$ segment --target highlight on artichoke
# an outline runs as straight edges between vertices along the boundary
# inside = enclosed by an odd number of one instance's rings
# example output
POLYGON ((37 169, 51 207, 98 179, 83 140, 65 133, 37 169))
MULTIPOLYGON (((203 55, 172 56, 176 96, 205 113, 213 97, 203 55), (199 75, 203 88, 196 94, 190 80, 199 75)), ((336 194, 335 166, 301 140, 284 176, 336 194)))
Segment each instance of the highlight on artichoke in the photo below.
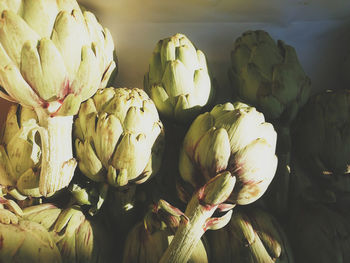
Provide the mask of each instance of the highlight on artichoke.
POLYGON ((264 113, 265 117, 270 120, 277 119, 287 123, 294 119, 299 108, 305 104, 309 96, 311 88, 311 82, 304 72, 299 62, 295 49, 291 46, 278 39, 277 44, 266 31, 260 30, 254 31, 246 31, 235 41, 233 49, 231 53, 231 67, 229 74, 235 98, 255 106, 258 110, 264 113))
POLYGON ((67 186, 71 180, 76 164, 72 154, 71 134, 73 117, 78 111, 81 102, 92 96, 97 89, 105 86, 115 66, 113 59, 114 44, 111 35, 107 29, 102 27, 91 12, 81 10, 76 0, 27 0, 17 1, 1 0, 0 5, 1 18, 0 23, 0 84, 2 88, 0 92, 0 97, 34 109, 38 117, 40 138, 42 147, 42 155, 41 172, 39 182, 39 191, 44 197, 67 186))
POLYGON ((273 216, 261 209, 247 206, 249 207, 240 207, 236 208, 229 223, 224 228, 214 231, 209 231, 206 236, 209 242, 211 250, 211 258, 212 262, 217 262, 228 263, 235 262, 248 263, 263 262, 290 263, 294 262, 291 247, 284 231, 278 222, 273 216))
MULTIPOLYGON (((123 258, 122 262, 125 263, 159 262, 162 256, 172 241, 176 230, 180 223, 181 219, 181 211, 177 214, 176 208, 172 207, 164 201, 162 199, 158 204, 153 207, 145 216, 143 221, 136 224, 132 229, 127 236, 124 248, 123 258), (176 212, 174 213, 171 209, 172 209, 176 212)), ((203 238, 195 247, 187 262, 196 263, 208 263, 208 248, 204 239, 203 238)))
POLYGON ((144 91, 136 88, 132 89, 124 88, 107 88, 98 91, 94 96, 82 104, 78 117, 74 123, 75 147, 79 168, 90 179, 97 182, 105 182, 115 187, 120 188, 136 184, 140 184, 146 181, 158 171, 160 166, 164 140, 163 126, 160 120, 156 107, 152 101, 144 91))
POLYGON ((307 170, 307 175, 313 184, 336 193, 349 193, 350 185, 349 175, 350 153, 350 92, 347 90, 329 90, 318 94, 314 95, 300 112, 294 126, 293 141, 297 157, 303 167, 307 170))
POLYGON ((41 149, 38 140, 37 134, 38 122, 35 112, 31 109, 23 107, 19 105, 12 105, 9 110, 2 132, 0 140, 0 186, 1 184, 3 194, 8 193, 18 200, 23 200, 27 198, 33 198, 41 197, 42 195, 39 190, 39 184, 41 160, 41 149))
MULTIPOLYGON (((210 112, 203 113, 196 118, 190 127, 184 139, 182 147, 180 151, 179 170, 182 180, 194 189, 197 189, 211 178, 217 174, 224 171, 229 171, 236 179, 236 184, 230 198, 230 201, 240 205, 250 204, 262 196, 266 190, 275 174, 277 163, 277 158, 275 154, 276 138, 276 133, 272 125, 265 121, 264 115, 252 107, 240 102, 233 103, 217 104, 210 112)), ((179 186, 179 189, 187 188, 179 186)))
POLYGON ((43 204, 29 207, 23 209, 23 217, 27 220, 38 223, 51 234, 54 242, 57 246, 62 258, 62 262, 68 262, 95 263, 114 262, 112 254, 113 250, 113 239, 107 230, 98 219, 86 217, 78 206, 72 206, 65 209, 61 209, 50 203, 43 204))
POLYGON ((304 204, 298 207, 298 209, 294 211, 290 219, 289 226, 289 236, 296 262, 305 263, 315 262, 324 263, 332 262, 341 263, 349 262, 350 258, 350 227, 348 218, 334 210, 324 205, 304 202, 304 204))
POLYGON ((169 119, 179 122, 186 123, 192 120, 199 114, 203 107, 209 103, 213 96, 213 89, 208 71, 205 54, 201 50, 197 49, 185 35, 179 33, 167 38, 163 39, 158 42, 153 52, 149 66, 149 72, 145 73, 144 84, 144 88, 154 102, 161 115, 169 119))
POLYGON ((0 258, 1 262, 35 263, 42 262, 48 262, 59 263, 63 262, 59 251, 52 237, 44 227, 38 223, 27 220, 25 220, 4 208, 0 207, 0 235, 1 239, 0 254, 0 258))

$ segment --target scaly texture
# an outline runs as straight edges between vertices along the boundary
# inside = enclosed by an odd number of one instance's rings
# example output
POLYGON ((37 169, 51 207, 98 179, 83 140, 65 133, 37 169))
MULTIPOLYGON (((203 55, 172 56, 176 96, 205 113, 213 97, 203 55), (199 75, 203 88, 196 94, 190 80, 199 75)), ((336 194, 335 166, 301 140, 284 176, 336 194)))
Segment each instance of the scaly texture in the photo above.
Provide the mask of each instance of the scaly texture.
POLYGON ((86 217, 78 206, 72 206, 65 209, 61 209, 51 204, 43 204, 41 205, 33 206, 23 209, 23 217, 27 220, 38 223, 45 229, 49 231, 61 254, 63 262, 72 263, 83 263, 113 262, 112 257, 112 241, 106 230, 98 220, 89 218, 86 217))
POLYGON ((94 15, 90 12, 81 10, 76 0, 26 0, 20 1, 0 0, 0 87, 0 97, 19 103, 24 106, 34 109, 38 117, 40 138, 42 147, 42 157, 41 172, 39 180, 39 191, 44 196, 50 195, 68 185, 73 175, 76 166, 76 162, 72 155, 72 149, 71 132, 73 115, 77 114, 81 102, 89 98, 100 88, 105 87, 110 76, 116 67, 113 58, 114 44, 110 33, 98 23, 94 15))
POLYGON ((267 32, 260 30, 255 31, 248 31, 244 33, 235 41, 233 49, 231 53, 231 68, 229 72, 233 90, 236 97, 258 108, 269 120, 283 118, 282 122, 290 122, 295 116, 299 108, 305 104, 309 96, 311 88, 311 82, 304 72, 299 62, 294 47, 285 44, 281 39, 276 43, 267 32))
POLYGON ((238 204, 248 204, 253 202, 263 195, 275 174, 277 163, 277 158, 275 154, 276 138, 276 133, 272 125, 266 122, 263 114, 259 112, 254 108, 239 102, 233 104, 229 103, 216 105, 211 111, 200 115, 196 118, 190 127, 184 139, 180 154, 179 169, 181 178, 195 189, 200 187, 211 178, 224 171, 229 171, 236 179, 236 185, 231 195, 230 200, 238 204))
POLYGON ((80 170, 89 178, 94 181, 101 182, 107 182, 111 185, 117 187, 123 187, 129 184, 139 184, 144 182, 159 170, 163 147, 164 135, 163 126, 159 118, 157 110, 153 102, 144 91, 136 88, 132 89, 122 88, 107 88, 97 92, 97 94, 81 105, 78 117, 75 121, 74 129, 75 141, 75 147, 80 170))
POLYGON ((201 109, 209 103, 213 96, 213 90, 210 77, 208 72, 206 58, 203 52, 195 47, 185 35, 179 33, 167 38, 163 39, 158 42, 153 52, 149 66, 149 72, 146 73, 144 80, 144 88, 154 102, 160 113, 167 118, 181 122, 188 122, 195 118, 200 113, 201 109))

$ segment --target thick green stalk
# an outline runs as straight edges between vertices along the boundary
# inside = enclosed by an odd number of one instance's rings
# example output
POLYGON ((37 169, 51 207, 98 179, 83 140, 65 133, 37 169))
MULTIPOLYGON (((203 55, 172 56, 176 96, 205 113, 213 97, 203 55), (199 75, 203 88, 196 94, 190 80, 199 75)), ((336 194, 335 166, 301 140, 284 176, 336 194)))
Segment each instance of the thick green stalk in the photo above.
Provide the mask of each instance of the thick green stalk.
POLYGON ((77 162, 73 157, 72 150, 72 132, 73 116, 50 116, 42 111, 36 109, 39 121, 39 126, 38 131, 40 135, 42 155, 39 187, 40 193, 44 196, 49 196, 53 194, 57 191, 67 186, 72 179, 77 162))

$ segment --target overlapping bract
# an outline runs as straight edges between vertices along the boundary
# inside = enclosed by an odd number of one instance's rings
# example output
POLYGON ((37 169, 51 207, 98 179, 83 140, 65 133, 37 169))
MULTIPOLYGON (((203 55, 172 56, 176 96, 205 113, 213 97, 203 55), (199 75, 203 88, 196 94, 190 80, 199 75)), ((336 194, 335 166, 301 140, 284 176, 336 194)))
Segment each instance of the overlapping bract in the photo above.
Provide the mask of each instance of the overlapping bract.
POLYGON ((39 185, 41 154, 41 149, 36 139, 37 116, 34 111, 28 108, 12 105, 9 110, 1 138, 0 151, 0 185, 7 192, 16 198, 22 200, 28 197, 40 197, 42 196, 39 190, 39 185))
POLYGON ((93 14, 87 11, 82 12, 76 0, 24 0, 20 1, 2 0, 0 4, 1 17, 0 22, 0 84, 2 88, 0 96, 6 99, 34 108, 40 108, 51 114, 67 116, 76 114, 79 108, 80 103, 93 95, 97 89, 105 86, 115 66, 113 59, 114 44, 110 32, 99 24, 93 14))
POLYGON ((276 43, 267 32, 260 30, 255 31, 247 31, 235 41, 233 50, 231 54, 231 68, 229 72, 233 90, 236 96, 244 101, 253 105, 263 112, 268 119, 274 119, 283 118, 284 122, 291 121, 295 116, 299 108, 305 104, 309 96, 311 87, 310 80, 305 74, 298 60, 297 55, 293 47, 285 44, 281 39, 276 43))
POLYGON ((161 114, 168 118, 182 122, 186 122, 191 120, 196 117, 204 106, 208 104, 213 94, 211 82, 208 72, 206 59, 204 53, 200 50, 195 48, 189 39, 184 35, 179 33, 171 37, 160 40, 154 50, 149 67, 149 72, 145 74, 144 84, 144 88, 154 102, 161 114))
POLYGON ((94 218, 90 219, 86 217, 78 206, 73 206, 66 209, 61 209, 51 204, 43 204, 26 208, 23 210, 24 218, 33 222, 39 223, 43 228, 48 230, 57 246, 61 254, 62 260, 63 262, 82 263, 113 262, 112 257, 112 241, 111 237, 101 223, 94 218))
POLYGON ((211 257, 213 262, 228 263, 234 262, 247 263, 273 262, 280 263, 290 263, 294 262, 290 246, 286 236, 282 228, 274 217, 260 209, 252 208, 244 209, 240 208, 236 208, 232 216, 231 220, 225 228, 213 231, 207 233, 211 249, 211 257))
POLYGON ((159 119, 158 113, 154 104, 144 91, 136 88, 132 89, 122 88, 109 88, 98 91, 97 94, 82 105, 75 123, 74 133, 76 138, 75 143, 75 148, 80 170, 88 177, 94 181, 105 182, 117 187, 125 186, 130 182, 139 184, 145 181, 159 170, 162 153, 164 136, 163 131, 163 126, 159 119))
POLYGON ((0 208, 0 217, 3 217, 5 212, 8 212, 8 216, 12 217, 11 222, 7 223, 0 222, 0 245, 0 258, 1 262, 33 263, 44 262, 60 263, 63 262, 59 251, 52 237, 46 229, 38 223, 18 218, 13 214, 7 210, 0 208))
POLYGON ((229 103, 216 105, 211 111, 200 115, 196 118, 190 127, 186 135, 180 152, 179 169, 182 179, 197 189, 210 179, 219 173, 226 170, 236 177, 236 183, 230 199, 237 204, 248 204, 255 201, 264 193, 271 181, 275 173, 277 165, 277 158, 275 155, 276 137, 276 133, 273 127, 270 123, 265 122, 264 115, 254 108, 242 103, 238 102, 234 104, 229 103))
POLYGON ((293 135, 293 140, 297 153, 298 158, 307 170, 308 174, 312 181, 322 187, 326 187, 330 190, 338 192, 350 192, 349 166, 350 162, 350 92, 347 90, 338 90, 330 91, 330 90, 313 96, 305 106, 298 116, 293 135))

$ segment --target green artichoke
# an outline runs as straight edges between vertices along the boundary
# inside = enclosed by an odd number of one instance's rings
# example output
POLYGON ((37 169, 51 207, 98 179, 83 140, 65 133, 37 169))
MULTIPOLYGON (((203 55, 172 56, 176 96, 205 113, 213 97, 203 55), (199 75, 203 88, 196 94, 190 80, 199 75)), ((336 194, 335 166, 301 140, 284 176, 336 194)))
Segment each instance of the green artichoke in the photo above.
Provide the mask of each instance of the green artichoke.
POLYGON ((184 35, 178 33, 171 37, 160 40, 153 52, 149 67, 149 72, 146 73, 144 80, 144 88, 154 102, 161 115, 167 118, 181 122, 187 122, 192 120, 200 113, 201 109, 209 103, 213 94, 213 90, 208 72, 206 59, 204 53, 200 50, 196 49, 189 39, 184 35))
POLYGON ((10 263, 40 263, 49 262, 58 263, 62 262, 60 253, 52 237, 45 228, 38 223, 22 219, 4 208, 0 208, 0 261, 10 263))
POLYGON ((346 90, 328 90, 312 97, 299 114, 294 127, 293 138, 296 154, 312 183, 336 193, 350 192, 350 179, 348 175, 350 171, 349 169, 350 165, 350 91, 346 90))
POLYGON ((320 204, 305 203, 297 209, 299 210, 294 211, 290 223, 289 235, 291 244, 294 252, 296 262, 301 263, 327 263, 331 262, 338 263, 345 263, 350 261, 350 227, 349 220, 341 214, 320 204))
POLYGON ((1 16, 0 23, 0 87, 1 85, 0 97, 19 103, 24 106, 34 109, 38 116, 40 137, 42 146, 42 161, 39 188, 41 194, 46 196, 68 185, 75 169, 76 162, 72 155, 72 149, 71 136, 73 115, 77 114, 81 102, 91 97, 97 89, 105 87, 110 76, 115 67, 113 59, 114 44, 110 33, 98 23, 94 15, 87 11, 82 12, 76 0, 28 0, 24 1, 0 0, 0 7, 1 16))
MULTIPOLYGON (((180 222, 180 217, 173 214, 169 214, 168 211, 163 210, 156 206, 147 213, 143 221, 135 225, 128 235, 125 243, 122 263, 158 263, 167 248, 174 237, 174 233, 180 222)), ((195 263, 208 263, 208 258, 207 248, 205 245, 205 241, 203 238, 196 246, 188 262, 195 263)))
POLYGON ((219 173, 227 171, 236 177, 236 183, 230 198, 234 203, 242 205, 251 203, 258 199, 264 193, 271 181, 275 173, 277 165, 277 158, 275 154, 276 137, 276 133, 273 127, 270 123, 265 122, 264 115, 254 108, 242 103, 237 102, 233 104, 229 103, 216 105, 211 111, 200 115, 196 118, 190 127, 184 139, 182 147, 180 151, 179 166, 179 171, 182 179, 194 188, 197 189, 210 179, 219 173))
POLYGON ((305 74, 299 62, 294 48, 286 44, 280 40, 276 43, 267 32, 260 30, 255 31, 247 31, 235 41, 233 50, 231 54, 231 67, 229 74, 235 96, 244 101, 255 106, 269 119, 275 119, 282 118, 286 122, 293 120, 299 108, 305 104, 310 94, 311 84, 310 80, 305 74))
POLYGON ((159 170, 164 140, 163 126, 159 118, 157 110, 154 104, 144 91, 136 88, 132 89, 122 88, 107 88, 96 92, 98 93, 81 105, 78 117, 75 121, 74 129, 76 154, 78 161, 80 170, 89 178, 94 181, 101 182, 107 182, 111 185, 119 188, 134 184, 139 184, 144 182, 159 170))
POLYGON ((228 263, 234 262, 247 263, 273 262, 280 263, 290 263, 294 262, 290 246, 286 236, 283 230, 276 219, 271 215, 261 209, 253 208, 244 209, 240 208, 236 208, 228 225, 221 229, 207 232, 208 239, 211 249, 211 257, 213 262, 228 263))
POLYGON ((7 192, 17 199, 22 201, 28 197, 41 197, 42 195, 39 190, 40 167, 41 161, 41 149, 37 142, 38 140, 36 129, 37 125, 37 116, 33 110, 16 105, 12 105, 9 110, 0 140, 0 184, 3 188, 3 192, 7 192))
POLYGON ((112 246, 113 242, 104 227, 95 219, 90 219, 86 217, 78 206, 73 206, 66 209, 61 209, 51 204, 43 204, 41 205, 33 206, 23 209, 23 217, 27 220, 38 223, 45 229, 49 231, 61 254, 63 262, 67 263, 72 262, 76 263, 81 262, 87 263, 108 262, 112 262, 112 246))

